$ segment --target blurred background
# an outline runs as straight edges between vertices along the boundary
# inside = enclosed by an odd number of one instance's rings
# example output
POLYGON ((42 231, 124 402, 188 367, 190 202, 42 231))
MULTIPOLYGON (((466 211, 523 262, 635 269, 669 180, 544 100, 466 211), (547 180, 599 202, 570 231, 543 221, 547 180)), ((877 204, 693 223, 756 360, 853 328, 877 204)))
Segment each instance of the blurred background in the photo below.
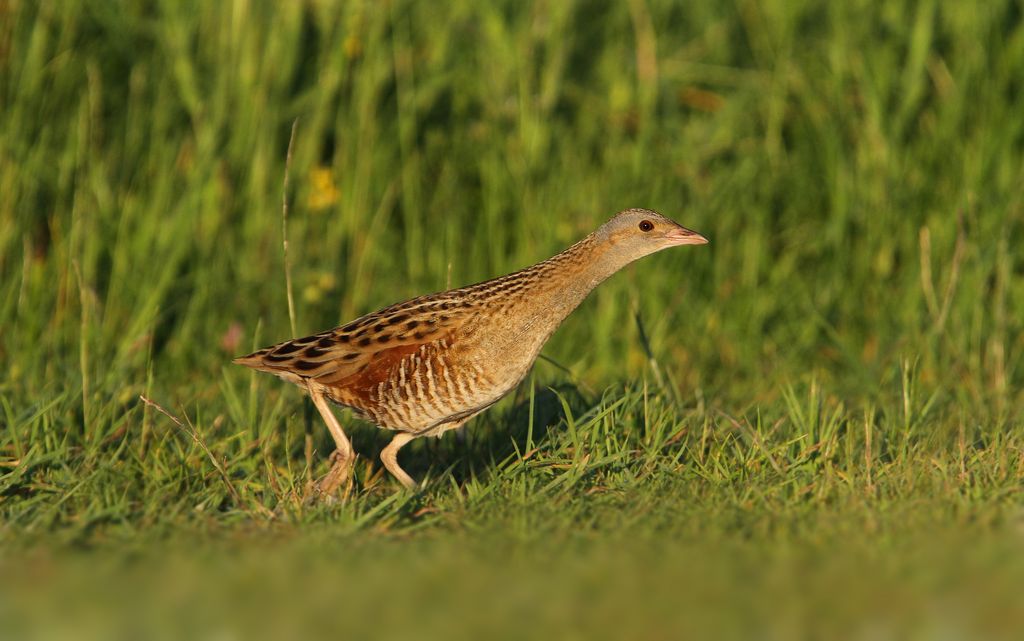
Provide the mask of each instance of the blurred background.
MULTIPOLYGON (((0 5, 0 537, 13 548, 142 547, 177 537, 326 529, 346 542, 487 532, 501 542, 641 536, 696 560, 709 536, 737 541, 756 576, 760 550, 806 549, 810 559, 852 544, 854 558, 891 560, 938 528, 960 542, 996 537, 1002 549, 1018 549, 1024 473, 1022 361, 1024 198, 1024 7, 1021 2, 746 0, 712 3, 647 0, 467 1, 5 1, 0 5), (311 334, 404 298, 494 277, 550 257, 626 207, 651 207, 710 238, 710 246, 658 253, 603 284, 555 336, 524 389, 470 427, 468 445, 453 438, 409 447, 412 471, 441 480, 424 498, 397 498, 372 463, 386 436, 355 422, 356 448, 365 454, 350 507, 304 508, 293 497, 320 469, 330 441, 295 390, 229 365, 230 358, 291 337, 282 236, 282 197, 289 203, 287 229, 297 335, 311 334), (143 393, 184 421, 182 430, 137 400, 143 393)), ((861 580, 856 568, 804 582, 810 562, 780 572, 785 590, 861 580)), ((578 558, 607 559, 602 547, 578 558)))
POLYGON ((779 379, 815 371, 851 392, 868 392, 902 356, 919 357, 929 378, 973 382, 962 399, 983 412, 1014 402, 1021 296, 1012 276, 1022 268, 1010 251, 1021 234, 1024 47, 1019 3, 742 2, 713 4, 596 1, 523 3, 311 2, 7 2, 3 22, 3 149, 0 200, 5 358, 15 364, 13 386, 57 370, 80 370, 77 345, 85 338, 94 385, 142 378, 148 361, 201 382, 239 350, 289 337, 281 238, 281 189, 290 128, 296 118, 290 230, 299 333, 316 331, 406 297, 504 274, 556 252, 629 205, 652 207, 710 236, 711 248, 662 254, 612 280, 556 337, 547 353, 596 385, 639 374, 646 364, 633 316, 643 314, 654 350, 674 362, 682 386, 741 398, 774 393, 779 379))

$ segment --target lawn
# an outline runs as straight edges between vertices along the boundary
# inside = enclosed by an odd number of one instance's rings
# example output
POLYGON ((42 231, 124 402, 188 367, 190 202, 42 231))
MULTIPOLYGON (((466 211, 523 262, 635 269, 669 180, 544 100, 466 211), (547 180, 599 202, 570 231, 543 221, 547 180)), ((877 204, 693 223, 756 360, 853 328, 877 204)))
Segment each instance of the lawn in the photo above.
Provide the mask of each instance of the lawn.
POLYGON ((327 631, 480 638, 714 637, 916 639, 1012 638, 1024 623, 1024 255, 1024 11, 1019 2, 740 0, 724 3, 595 0, 452 2, 9 1, 0 5, 0 366, 0 609, 12 638, 290 637, 327 631), (647 257, 603 284, 557 332, 523 386, 457 435, 413 442, 400 457, 423 491, 403 492, 376 459, 389 436, 339 410, 359 454, 351 490, 333 506, 309 500, 311 484, 327 471, 331 439, 308 400, 294 387, 229 363, 252 349, 329 328, 402 299, 505 274, 559 252, 624 207, 653 207, 712 241, 647 257))

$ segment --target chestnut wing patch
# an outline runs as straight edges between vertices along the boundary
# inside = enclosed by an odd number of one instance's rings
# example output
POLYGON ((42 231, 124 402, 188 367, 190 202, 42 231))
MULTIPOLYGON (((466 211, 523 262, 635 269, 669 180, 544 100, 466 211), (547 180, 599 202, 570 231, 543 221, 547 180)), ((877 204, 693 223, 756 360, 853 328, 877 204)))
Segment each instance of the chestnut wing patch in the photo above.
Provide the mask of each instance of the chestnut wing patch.
POLYGON ((360 388, 383 381, 399 361, 422 345, 449 336, 470 319, 473 310, 470 305, 444 298, 424 297, 393 306, 353 321, 341 327, 317 334, 280 343, 235 360, 236 363, 272 373, 300 385, 304 379, 313 379, 327 386, 360 388))
POLYGON ((363 398, 380 383, 391 377, 395 369, 404 358, 420 349, 423 344, 415 343, 408 343, 374 352, 358 369, 341 368, 322 374, 316 377, 317 382, 329 388, 336 388, 340 390, 345 390, 356 397, 363 398))

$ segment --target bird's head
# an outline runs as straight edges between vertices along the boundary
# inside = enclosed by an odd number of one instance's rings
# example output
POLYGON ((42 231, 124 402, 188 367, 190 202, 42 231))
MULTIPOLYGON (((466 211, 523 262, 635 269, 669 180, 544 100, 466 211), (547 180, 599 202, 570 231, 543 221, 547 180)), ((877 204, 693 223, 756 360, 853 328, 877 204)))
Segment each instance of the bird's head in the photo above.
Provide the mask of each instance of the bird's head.
POLYGON ((651 210, 636 208, 621 211, 596 231, 595 239, 613 253, 628 262, 667 248, 679 245, 696 245, 709 243, 707 239, 700 234, 685 228, 668 218, 651 210))

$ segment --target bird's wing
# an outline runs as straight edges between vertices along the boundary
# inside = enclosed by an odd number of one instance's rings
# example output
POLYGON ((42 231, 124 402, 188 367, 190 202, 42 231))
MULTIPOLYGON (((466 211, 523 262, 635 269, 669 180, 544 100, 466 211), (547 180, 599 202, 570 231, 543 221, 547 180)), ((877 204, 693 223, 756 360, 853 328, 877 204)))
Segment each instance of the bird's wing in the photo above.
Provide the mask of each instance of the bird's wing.
POLYGON ((434 295, 410 300, 362 317, 341 327, 305 337, 286 341, 257 351, 249 355, 235 359, 235 363, 271 373, 302 386, 308 378, 327 386, 338 386, 356 375, 380 371, 381 375, 390 369, 387 365, 394 363, 424 344, 434 342, 450 335, 466 324, 473 314, 472 306, 457 297, 434 295))

